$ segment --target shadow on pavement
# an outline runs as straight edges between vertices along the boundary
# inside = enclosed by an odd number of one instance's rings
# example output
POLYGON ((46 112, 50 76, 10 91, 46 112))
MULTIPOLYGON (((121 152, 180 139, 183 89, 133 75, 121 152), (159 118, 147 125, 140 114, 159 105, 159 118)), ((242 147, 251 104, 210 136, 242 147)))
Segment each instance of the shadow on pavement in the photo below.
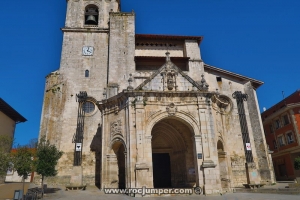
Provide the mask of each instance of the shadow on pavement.
POLYGON ((61 188, 46 188, 44 191, 45 194, 56 193, 56 192, 61 190, 61 188))

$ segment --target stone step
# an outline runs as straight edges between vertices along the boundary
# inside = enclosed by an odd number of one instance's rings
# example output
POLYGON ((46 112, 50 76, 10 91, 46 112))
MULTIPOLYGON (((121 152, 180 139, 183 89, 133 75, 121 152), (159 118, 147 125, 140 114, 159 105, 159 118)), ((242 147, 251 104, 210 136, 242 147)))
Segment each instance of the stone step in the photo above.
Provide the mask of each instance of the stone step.
POLYGON ((285 194, 296 195, 300 195, 300 188, 275 188, 277 189, 267 188, 252 189, 240 188, 236 188, 235 190, 234 188, 234 193, 262 193, 279 194, 285 194))

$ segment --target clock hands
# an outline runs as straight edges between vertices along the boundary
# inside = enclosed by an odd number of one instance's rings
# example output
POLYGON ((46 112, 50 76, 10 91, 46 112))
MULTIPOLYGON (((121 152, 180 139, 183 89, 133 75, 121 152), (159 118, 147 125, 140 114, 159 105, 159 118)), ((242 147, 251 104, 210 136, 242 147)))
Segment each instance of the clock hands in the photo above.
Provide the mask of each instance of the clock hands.
POLYGON ((86 55, 92 55, 93 53, 93 47, 86 46, 84 47, 83 48, 83 54, 86 55))

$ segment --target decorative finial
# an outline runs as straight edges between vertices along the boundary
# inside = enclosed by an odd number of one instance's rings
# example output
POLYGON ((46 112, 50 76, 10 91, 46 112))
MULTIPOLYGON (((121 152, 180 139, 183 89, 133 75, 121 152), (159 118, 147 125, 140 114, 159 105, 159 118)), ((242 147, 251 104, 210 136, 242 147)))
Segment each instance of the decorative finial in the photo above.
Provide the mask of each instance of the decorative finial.
POLYGON ((170 62, 170 53, 168 52, 166 52, 166 61, 169 62, 170 62))
POLYGON ((132 74, 129 74, 129 76, 130 76, 128 80, 129 86, 128 85, 127 90, 133 90, 133 86, 132 88, 131 84, 133 81, 132 74))
POLYGON ((204 78, 204 74, 202 74, 201 77, 202 77, 201 82, 201 86, 203 89, 204 90, 208 90, 208 88, 209 86, 204 78))

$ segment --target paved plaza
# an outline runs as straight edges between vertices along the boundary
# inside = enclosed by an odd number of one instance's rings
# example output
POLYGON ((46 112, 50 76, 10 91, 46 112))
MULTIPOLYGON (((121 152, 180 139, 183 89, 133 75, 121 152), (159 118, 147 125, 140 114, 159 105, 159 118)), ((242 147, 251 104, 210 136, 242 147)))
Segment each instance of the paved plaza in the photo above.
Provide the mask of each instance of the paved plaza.
MULTIPOLYGON (((124 200, 135 199, 160 200, 166 200, 170 199, 175 200, 194 200, 198 199, 205 200, 300 200, 300 195, 291 195, 264 193, 266 194, 256 193, 229 193, 227 194, 210 196, 198 195, 174 196, 170 196, 144 197, 132 197, 122 194, 105 194, 96 187, 94 186, 88 186, 86 190, 73 190, 66 191, 64 187, 56 186, 48 186, 44 199, 47 200, 63 199, 64 200, 97 200, 101 199, 106 200, 124 200)), ((13 198, 7 196, 4 199, 3 196, 4 192, 13 194, 13 190, 18 190, 22 188, 20 183, 14 183, 10 184, 0 185, 0 200, 4 200, 13 198)), ((266 189, 272 188, 273 189, 283 189, 289 184, 285 183, 278 183, 273 186, 265 186, 266 189)), ((26 184, 25 189, 38 187, 37 185, 31 184, 26 184)))
MULTIPOLYGON (((170 199, 175 200, 194 200, 198 199, 205 200, 300 200, 300 195, 294 195, 272 194, 248 193, 230 193, 222 195, 206 196, 202 195, 198 195, 192 194, 194 195, 178 196, 171 196, 149 197, 132 197, 122 194, 105 194, 97 188, 89 185, 85 191, 80 190, 66 191, 62 188, 53 190, 53 192, 47 193, 44 199, 53 199, 80 200, 84 199, 89 200, 97 200, 101 199, 110 200, 125 200, 130 199, 135 200, 133 199, 141 200, 139 199, 156 200, 166 200, 170 199)), ((274 186, 267 186, 267 188, 284 188, 288 185, 285 183, 278 183, 274 186)), ((51 190, 49 186, 50 192, 51 190)))
POLYGON ((53 199, 80 200, 84 199, 93 200, 97 200, 101 199, 110 200, 125 200, 130 199, 135 200, 133 199, 162 200, 166 200, 170 199, 175 200, 194 200, 198 199, 205 200, 300 200, 300 195, 291 195, 269 194, 261 194, 257 193, 253 194, 249 193, 232 193, 223 195, 213 196, 196 195, 182 196, 174 196, 152 197, 132 197, 125 195, 108 194, 104 194, 96 190, 92 189, 93 190, 79 191, 68 191, 60 190, 55 193, 51 194, 47 194, 44 199, 53 199))

